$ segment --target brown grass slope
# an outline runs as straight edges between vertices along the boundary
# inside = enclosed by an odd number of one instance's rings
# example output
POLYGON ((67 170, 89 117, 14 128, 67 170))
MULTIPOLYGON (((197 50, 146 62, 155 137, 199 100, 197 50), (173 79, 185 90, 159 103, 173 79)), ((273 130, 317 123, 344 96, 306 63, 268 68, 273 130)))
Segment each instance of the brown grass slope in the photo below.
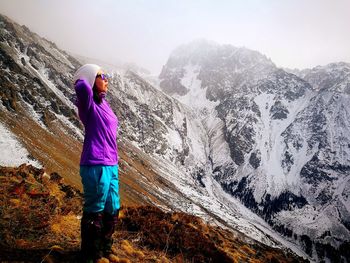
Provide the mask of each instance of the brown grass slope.
MULTIPOLYGON (((82 202, 82 196, 80 191, 66 184, 61 176, 56 173, 47 174, 45 170, 25 165, 16 168, 0 167, 0 262, 77 262, 80 243, 80 221, 82 202)), ((103 262, 303 262, 303 260, 292 254, 257 243, 247 242, 239 236, 227 230, 205 224, 200 218, 179 212, 165 212, 153 206, 125 207, 121 210, 119 223, 114 237, 115 243, 112 254, 103 262)))

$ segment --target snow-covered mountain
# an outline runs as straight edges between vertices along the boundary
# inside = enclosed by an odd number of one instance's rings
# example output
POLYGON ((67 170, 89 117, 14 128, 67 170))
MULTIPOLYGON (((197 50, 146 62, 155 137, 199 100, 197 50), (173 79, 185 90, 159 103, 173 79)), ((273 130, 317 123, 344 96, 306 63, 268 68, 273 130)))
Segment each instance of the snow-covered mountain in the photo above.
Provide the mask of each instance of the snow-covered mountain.
MULTIPOLYGON (((345 248, 349 243, 349 188, 347 141, 346 135, 349 131, 345 116, 348 111, 347 94, 326 90, 318 90, 301 78, 277 68, 270 60, 256 51, 203 41, 198 41, 178 48, 171 55, 159 78, 160 88, 131 70, 123 70, 110 64, 99 61, 114 77, 109 85, 108 100, 121 121, 118 140, 121 157, 121 193, 123 202, 154 204, 165 209, 179 210, 198 215, 211 222, 237 231, 250 242, 262 242, 268 245, 291 249, 303 257, 316 260, 326 257, 337 259, 348 256, 345 248)), ((80 185, 78 169, 83 129, 76 115, 74 90, 71 84, 72 75, 81 64, 79 60, 59 49, 53 44, 7 18, 0 16, 0 99, 0 122, 6 131, 5 142, 11 137, 16 143, 2 145, 21 145, 27 152, 23 151, 18 158, 25 156, 38 162, 48 170, 58 172, 71 184, 80 185)))
POLYGON ((207 136, 206 149, 208 164, 199 178, 214 178, 226 192, 238 198, 253 211, 261 216, 274 228, 302 247, 311 256, 317 260, 327 257, 337 260, 348 257, 346 250, 350 240, 350 202, 349 198, 350 180, 350 129, 349 116, 350 110, 348 89, 350 84, 349 73, 349 64, 339 63, 304 71, 297 76, 278 68, 266 57, 255 51, 202 41, 196 41, 180 47, 173 52, 160 75, 160 85, 163 90, 198 112, 197 116, 202 123, 207 136))

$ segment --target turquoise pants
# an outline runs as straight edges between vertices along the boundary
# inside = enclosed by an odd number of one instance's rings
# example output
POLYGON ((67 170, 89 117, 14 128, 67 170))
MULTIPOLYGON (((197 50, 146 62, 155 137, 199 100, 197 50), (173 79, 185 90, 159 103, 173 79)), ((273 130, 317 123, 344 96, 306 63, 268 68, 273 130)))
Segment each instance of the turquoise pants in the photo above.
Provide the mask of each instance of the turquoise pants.
POLYGON ((97 165, 95 166, 80 166, 80 175, 81 175, 84 192, 84 204, 83 211, 89 213, 107 212, 112 215, 116 214, 120 207, 119 187, 118 170, 118 165, 112 166, 97 165))

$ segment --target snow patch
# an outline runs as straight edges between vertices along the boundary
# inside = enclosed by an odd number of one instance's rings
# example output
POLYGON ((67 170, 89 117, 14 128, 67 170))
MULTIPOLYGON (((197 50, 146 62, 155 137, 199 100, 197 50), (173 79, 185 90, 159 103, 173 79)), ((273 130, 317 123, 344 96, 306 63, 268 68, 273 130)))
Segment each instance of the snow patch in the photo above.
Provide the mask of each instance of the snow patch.
POLYGON ((275 95, 263 93, 255 97, 254 101, 258 106, 261 114, 261 118, 255 129, 257 136, 257 144, 256 148, 261 152, 261 163, 264 165, 260 167, 256 171, 261 177, 260 183, 256 185, 254 196, 257 202, 260 202, 264 194, 268 193, 276 197, 287 189, 296 195, 300 194, 301 179, 300 178, 300 172, 304 164, 313 156, 307 153, 306 148, 299 149, 298 153, 294 153, 294 148, 291 148, 291 155, 299 157, 297 162, 296 160, 289 170, 283 168, 282 161, 287 150, 287 146, 282 135, 282 134, 295 120, 299 112, 303 111, 308 104, 311 94, 307 93, 306 96, 301 99, 293 101, 282 99, 279 101, 289 110, 286 119, 272 119, 270 110, 276 100, 275 95))
POLYGON ((215 102, 211 101, 206 98, 206 92, 207 88, 202 88, 201 82, 202 81, 198 79, 198 75, 200 71, 200 67, 196 65, 188 65, 184 67, 185 74, 181 80, 181 84, 190 91, 184 96, 176 95, 173 96, 182 103, 189 106, 193 108, 202 109, 211 109, 216 107, 219 103, 219 101, 215 102))
POLYGON ((38 161, 31 158, 29 153, 26 148, 22 145, 14 134, 10 131, 1 123, 0 124, 0 165, 5 166, 18 166, 24 163, 27 163, 39 168, 42 168, 42 165, 38 161))

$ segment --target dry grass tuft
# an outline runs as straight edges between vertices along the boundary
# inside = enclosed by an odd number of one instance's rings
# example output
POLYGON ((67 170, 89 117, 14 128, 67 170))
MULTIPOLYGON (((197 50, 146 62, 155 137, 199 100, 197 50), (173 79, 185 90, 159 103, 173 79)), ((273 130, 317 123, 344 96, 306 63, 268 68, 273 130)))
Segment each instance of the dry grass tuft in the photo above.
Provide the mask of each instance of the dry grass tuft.
POLYGON ((117 255, 111 254, 109 256, 109 261, 112 262, 119 262, 120 261, 119 257, 115 256, 117 255))
POLYGON ((209 230, 202 220, 197 217, 182 213, 165 213, 159 209, 154 207, 143 207, 139 208, 127 208, 124 212, 126 216, 121 222, 121 228, 131 232, 137 232, 141 233, 140 237, 140 246, 144 246, 152 250, 156 250, 170 257, 174 257, 180 254, 188 260, 198 262, 204 262, 212 260, 220 260, 220 262, 231 262, 230 257, 217 246, 206 234, 209 230))
POLYGON ((126 258, 120 258, 117 256, 112 254, 110 255, 109 256, 109 261, 115 263, 131 263, 132 261, 126 258))
MULTIPOLYGON (((37 252, 32 253, 34 258, 36 253, 45 255, 53 252, 61 252, 67 249, 78 249, 80 232, 79 221, 77 217, 81 210, 81 206, 82 202, 80 193, 76 191, 69 196, 63 184, 48 180, 47 175, 43 169, 38 169, 29 165, 23 165, 17 168, 0 168, 0 258, 3 258, 3 251, 8 251, 18 250, 22 251, 35 249, 37 252)), ((5 255, 6 259, 10 255, 5 255)), ((47 260, 51 259, 46 256, 47 260)))
POLYGON ((145 256, 143 252, 139 250, 136 250, 128 240, 123 240, 121 243, 121 247, 125 252, 128 255, 133 257, 137 259, 143 259, 145 256))
POLYGON ((80 227, 80 219, 76 216, 78 215, 70 214, 71 215, 58 216, 52 221, 54 222, 51 226, 52 233, 64 235, 66 237, 73 239, 78 239, 80 235, 77 235, 77 231, 80 227))
POLYGON ((118 260, 120 261, 117 263, 132 263, 132 261, 126 258, 122 258, 118 260))
POLYGON ((98 260, 97 263, 109 263, 110 261, 106 258, 102 258, 98 260))

